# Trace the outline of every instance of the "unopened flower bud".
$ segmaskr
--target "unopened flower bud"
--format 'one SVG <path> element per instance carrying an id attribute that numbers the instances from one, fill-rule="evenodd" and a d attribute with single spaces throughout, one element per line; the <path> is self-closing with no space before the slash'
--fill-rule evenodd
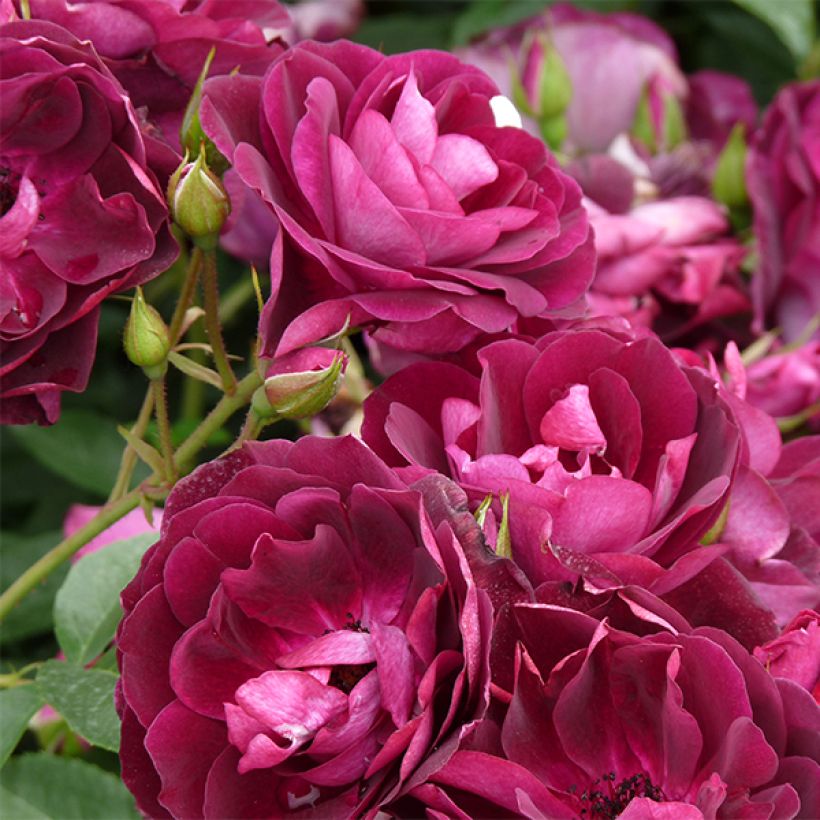
<path id="1" fill-rule="evenodd" d="M 747 148 L 745 137 L 745 127 L 743 123 L 737 123 L 733 128 L 722 151 L 718 157 L 712 182 L 712 189 L 715 199 L 731 209 L 737 209 L 745 207 L 748 203 L 748 199 L 745 181 L 745 167 Z"/>
<path id="2" fill-rule="evenodd" d="M 654 154 L 661 150 L 669 151 L 687 139 L 687 129 L 680 102 L 673 92 L 667 87 L 662 77 L 654 77 L 645 87 L 636 110 L 631 131 L 632 136 L 642 143 L 649 152 Z"/>
<path id="3" fill-rule="evenodd" d="M 180 130 L 180 141 L 183 148 L 190 155 L 196 155 L 204 145 L 206 158 L 209 166 L 213 171 L 220 175 L 229 167 L 229 163 L 207 136 L 202 128 L 199 113 L 202 100 L 203 86 L 208 74 L 211 63 L 215 55 L 214 47 L 207 56 L 186 108 Z"/>
<path id="4" fill-rule="evenodd" d="M 163 375 L 167 366 L 167 357 L 171 346 L 168 328 L 157 310 L 146 302 L 141 288 L 137 287 L 132 303 L 131 310 L 125 329 L 124 338 L 124 348 L 127 356 L 132 363 L 143 368 L 151 379 Z"/>
<path id="5" fill-rule="evenodd" d="M 220 231 L 230 212 L 230 200 L 221 180 L 210 170 L 206 161 L 204 146 L 202 146 L 197 160 L 192 163 L 184 161 L 174 173 L 169 182 L 167 198 L 174 221 L 191 237 L 195 244 L 207 250 L 214 248 L 217 244 Z"/>
<path id="6" fill-rule="evenodd" d="M 565 115 L 572 98 L 572 84 L 563 59 L 546 36 L 538 35 L 525 50 L 525 64 L 520 75 L 516 68 L 512 69 L 513 100 L 518 107 L 526 113 L 542 122 L 553 122 Z"/>
<path id="7" fill-rule="evenodd" d="M 296 352 L 274 363 L 267 372 L 264 384 L 254 394 L 252 404 L 254 412 L 262 419 L 275 418 L 299 419 L 314 416 L 323 410 L 336 394 L 347 360 L 343 352 L 320 348 L 308 348 Z"/>

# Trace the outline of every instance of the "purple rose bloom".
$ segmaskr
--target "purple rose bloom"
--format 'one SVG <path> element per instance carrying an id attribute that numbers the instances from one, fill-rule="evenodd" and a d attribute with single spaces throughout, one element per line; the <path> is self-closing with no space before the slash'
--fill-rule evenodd
<path id="1" fill-rule="evenodd" d="M 549 315 L 579 303 L 593 274 L 592 240 L 576 183 L 562 173 L 542 143 L 515 127 L 496 127 L 490 100 L 498 91 L 487 75 L 442 52 L 422 51 L 388 57 L 365 47 L 342 41 L 331 44 L 301 43 L 279 57 L 263 80 L 215 78 L 206 84 L 201 116 L 204 128 L 246 184 L 259 192 L 281 224 L 271 255 L 272 294 L 260 322 L 265 355 L 278 355 L 336 333 L 347 325 L 377 327 L 376 337 L 406 349 L 426 351 L 458 350 L 482 332 L 506 330 L 518 316 Z"/>
<path id="2" fill-rule="evenodd" d="M 752 286 L 757 320 L 761 327 L 780 326 L 787 342 L 797 338 L 806 325 L 820 310 L 820 80 L 787 86 L 778 93 L 749 147 L 746 183 L 754 211 L 754 230 L 759 243 L 760 265 L 752 281 Z"/>
<path id="3" fill-rule="evenodd" d="M 517 604 L 513 610 L 518 642 L 515 680 L 510 692 L 495 692 L 506 706 L 503 715 L 476 733 L 472 743 L 408 796 L 447 817 L 480 816 L 575 818 L 616 817 L 643 820 L 757 817 L 781 820 L 816 817 L 819 809 L 817 787 L 820 776 L 816 739 L 820 726 L 820 710 L 809 694 L 789 680 L 774 680 L 751 655 L 724 632 L 706 627 L 685 634 L 662 630 L 641 637 L 616 629 L 578 612 L 557 607 Z"/>
<path id="4" fill-rule="evenodd" d="M 450 363 L 427 362 L 409 366 L 388 379 L 366 400 L 362 436 L 374 450 L 410 480 L 431 470 L 452 476 L 465 491 L 474 510 L 491 494 L 494 498 L 484 523 L 489 541 L 509 554 L 545 601 L 580 579 L 597 590 L 635 584 L 672 603 L 694 625 L 708 624 L 728 630 L 750 648 L 776 636 L 775 616 L 756 598 L 745 578 L 722 557 L 729 547 L 701 547 L 700 542 L 717 522 L 729 496 L 745 443 L 735 413 L 710 376 L 701 370 L 681 367 L 656 337 L 638 339 L 601 329 L 578 329 L 549 333 L 534 344 L 516 339 L 494 342 L 477 352 L 483 368 L 480 377 Z M 498 532 L 504 517 L 501 496 L 509 492 L 509 544 L 499 544 Z"/>
<path id="5" fill-rule="evenodd" d="M 0 86 L 3 101 L 0 167 L 0 392 L 3 423 L 53 423 L 58 417 L 62 390 L 82 391 L 86 386 L 95 351 L 99 304 L 107 295 L 134 287 L 169 267 L 178 251 L 168 231 L 166 201 L 147 165 L 146 152 L 136 115 L 125 91 L 99 59 L 93 47 L 51 23 L 19 21 L 0 27 L 2 62 Z"/>
<path id="6" fill-rule="evenodd" d="M 305 437 L 296 442 L 274 441 L 250 445 L 226 458 L 204 465 L 177 485 L 167 501 L 160 541 L 146 554 L 139 573 L 121 595 L 125 614 L 117 639 L 122 677 L 118 700 L 122 721 L 122 778 L 150 817 L 272 817 L 313 809 L 321 817 L 353 817 L 395 798 L 443 766 L 476 720 L 482 719 L 488 701 L 491 607 L 486 595 L 475 587 L 464 551 L 481 536 L 464 503 L 457 521 L 437 500 L 443 491 L 459 493 L 442 477 L 429 478 L 410 489 L 364 445 L 352 438 L 324 439 Z"/>

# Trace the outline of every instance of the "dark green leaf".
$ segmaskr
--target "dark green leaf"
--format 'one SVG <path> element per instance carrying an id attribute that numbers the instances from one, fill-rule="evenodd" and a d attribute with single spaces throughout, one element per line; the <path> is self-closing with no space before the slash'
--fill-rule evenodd
<path id="1" fill-rule="evenodd" d="M 413 14 L 395 14 L 365 19 L 354 36 L 357 41 L 389 54 L 411 50 L 432 48 L 445 49 L 449 47 L 453 17 L 436 13 L 434 7 L 427 5 L 430 12 L 424 16 Z"/>
<path id="2" fill-rule="evenodd" d="M 512 25 L 529 17 L 537 15 L 550 4 L 550 0 L 517 0 L 513 2 L 506 0 L 475 0 L 458 17 L 453 28 L 453 46 L 465 46 L 473 39 L 494 28 Z"/>
<path id="3" fill-rule="evenodd" d="M 133 799 L 117 776 L 79 759 L 63 758 L 44 753 L 22 755 L 11 760 L 0 773 L 0 787 L 45 817 L 56 820 L 137 820 L 138 816 Z M 16 817 L 3 809 L 3 817 Z M 39 817 L 36 813 L 28 817 Z"/>
<path id="4" fill-rule="evenodd" d="M 143 553 L 157 538 L 156 534 L 146 533 L 110 545 L 99 551 L 86 555 L 72 567 L 65 582 L 58 592 L 54 604 L 55 631 L 60 645 L 68 660 L 81 665 L 88 663 L 104 650 L 111 639 L 121 616 L 119 597 L 122 589 L 135 574 Z"/>
<path id="5" fill-rule="evenodd" d="M 79 487 L 97 494 L 102 497 L 107 496 L 115 481 L 124 445 L 116 430 L 116 423 L 91 411 L 64 409 L 58 423 L 51 427 L 41 427 L 34 425 L 9 428 L 19 443 L 44 466 Z"/>
<path id="6" fill-rule="evenodd" d="M 0 766 L 1 768 L 13 751 L 25 731 L 30 719 L 43 704 L 43 699 L 35 686 L 28 684 L 0 691 Z"/>
<path id="7" fill-rule="evenodd" d="M 54 598 L 67 572 L 67 567 L 60 567 L 16 606 L 4 621 L 0 630 L 0 639 L 4 644 L 50 631 L 52 627 L 52 612 Z M 3 531 L 0 537 L 2 548 L 2 561 L 0 561 L 0 584 L 4 590 L 32 564 L 60 541 L 62 536 L 60 532 L 51 532 L 36 536 L 24 537 Z"/>
<path id="8" fill-rule="evenodd" d="M 797 61 L 806 57 L 812 48 L 815 34 L 815 24 L 812 0 L 780 0 L 776 3 L 772 0 L 733 0 L 736 4 L 765 22 L 771 28 Z"/>
<path id="9" fill-rule="evenodd" d="M 93 745 L 116 752 L 119 747 L 120 725 L 114 706 L 114 689 L 119 675 L 112 672 L 85 668 L 53 659 L 40 667 L 37 676 L 37 685 L 44 699 L 61 714 L 73 731 Z"/>

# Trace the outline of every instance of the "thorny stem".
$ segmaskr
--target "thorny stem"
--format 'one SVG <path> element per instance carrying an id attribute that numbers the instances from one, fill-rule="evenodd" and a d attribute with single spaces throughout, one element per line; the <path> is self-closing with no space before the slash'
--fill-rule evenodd
<path id="1" fill-rule="evenodd" d="M 165 376 L 152 380 L 152 386 L 160 444 L 160 449 L 164 464 L 165 480 L 170 484 L 174 483 L 176 476 L 176 470 L 173 455 L 173 447 L 167 401 Z"/>
<path id="2" fill-rule="evenodd" d="M 205 322 L 213 354 L 215 366 L 222 379 L 224 391 L 228 394 L 233 394 L 236 389 L 236 380 L 229 362 L 222 337 L 219 315 L 219 297 L 215 251 L 210 250 L 204 253 L 203 283 Z"/>
<path id="3" fill-rule="evenodd" d="M 176 344 L 183 324 L 186 312 L 192 301 L 203 259 L 203 251 L 197 247 L 193 247 L 182 288 L 169 329 L 169 335 L 172 347 Z"/>

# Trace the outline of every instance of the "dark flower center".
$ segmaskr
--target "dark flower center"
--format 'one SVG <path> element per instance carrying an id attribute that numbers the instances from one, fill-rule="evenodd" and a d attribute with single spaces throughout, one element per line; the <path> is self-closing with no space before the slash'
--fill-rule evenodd
<path id="1" fill-rule="evenodd" d="M 369 663 L 367 664 L 345 665 L 338 665 L 333 668 L 328 683 L 329 686 L 333 686 L 348 695 L 358 682 L 368 674 L 371 670 L 375 668 L 375 663 Z"/>
<path id="2" fill-rule="evenodd" d="M 615 785 L 615 773 L 611 772 L 594 781 L 590 790 L 583 792 L 580 798 L 584 806 L 579 813 L 585 818 L 602 818 L 606 820 L 612 820 L 622 813 L 633 799 L 640 797 L 648 798 L 656 802 L 662 802 L 666 799 L 663 791 L 652 783 L 648 775 L 640 773 L 624 779 Z"/>
<path id="3" fill-rule="evenodd" d="M 5 215 L 13 206 L 16 201 L 21 177 L 20 173 L 15 173 L 9 168 L 4 166 L 0 166 L 0 217 Z"/>

